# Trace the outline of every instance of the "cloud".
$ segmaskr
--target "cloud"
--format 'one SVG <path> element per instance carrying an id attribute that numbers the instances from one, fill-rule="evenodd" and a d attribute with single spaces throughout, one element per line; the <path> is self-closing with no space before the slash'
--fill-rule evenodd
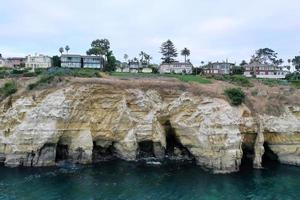
<path id="1" fill-rule="evenodd" d="M 49 1 L 31 0 L 11 0 L 1 4 L 5 9 L 1 12 L 0 25 L 0 50 L 2 54 L 18 54 L 41 53 L 56 54 L 59 47 L 69 44 L 73 53 L 85 53 L 93 39 L 100 38 L 108 38 L 117 57 L 122 60 L 124 52 L 134 58 L 142 50 L 152 55 L 155 62 L 160 62 L 159 48 L 162 42 L 171 39 L 179 50 L 186 47 L 192 50 L 190 58 L 195 64 L 199 64 L 202 60 L 209 61 L 230 59 L 239 62 L 243 59 L 249 59 L 251 55 L 257 48 L 264 47 L 274 48 L 284 59 L 296 55 L 300 50 L 298 45 L 300 41 L 299 33 L 300 29 L 299 13 L 300 5 L 299 0 L 254 0 L 250 1 L 230 0 L 205 0 L 201 1 L 193 0 L 112 0 L 108 1 L 102 0 L 53 0 Z"/>

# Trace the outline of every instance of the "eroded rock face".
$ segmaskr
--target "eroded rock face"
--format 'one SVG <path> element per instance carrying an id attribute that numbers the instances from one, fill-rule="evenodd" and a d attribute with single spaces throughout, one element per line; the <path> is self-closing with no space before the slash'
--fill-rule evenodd
<path id="1" fill-rule="evenodd" d="M 0 162 L 4 162 L 6 166 L 52 166 L 61 161 L 66 160 L 76 163 L 86 164 L 117 157 L 126 160 L 136 160 L 142 157 L 152 157 L 159 160 L 167 158 L 184 159 L 194 159 L 199 165 L 218 173 L 224 173 L 238 171 L 243 154 L 242 146 L 246 143 L 255 149 L 261 149 L 265 141 L 279 158 L 280 162 L 299 165 L 300 130 L 299 111 L 295 108 L 287 108 L 286 114 L 278 118 L 267 116 L 260 116 L 263 129 L 263 138 L 256 142 L 257 147 L 252 146 L 257 138 L 257 123 L 248 108 L 244 106 L 232 107 L 225 100 L 198 96 L 181 92 L 159 92 L 155 90 L 143 91 L 139 89 L 120 90 L 111 86 L 99 85 L 74 85 L 69 87 L 45 94 L 43 93 L 34 98 L 25 96 L 16 100 L 10 108 L 5 108 L 1 114 L 0 129 Z M 261 162 L 259 158 L 263 152 L 256 150 L 254 162 Z"/>

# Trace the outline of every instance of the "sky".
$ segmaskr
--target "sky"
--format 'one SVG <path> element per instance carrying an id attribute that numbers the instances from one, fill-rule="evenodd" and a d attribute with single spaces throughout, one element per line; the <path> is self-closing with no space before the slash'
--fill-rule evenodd
<path id="1" fill-rule="evenodd" d="M 59 47 L 69 45 L 71 49 L 69 53 L 76 54 L 84 54 L 89 47 L 92 40 L 105 38 L 109 39 L 113 51 L 117 58 L 122 61 L 124 53 L 129 54 L 129 58 L 138 57 L 139 52 L 143 51 L 151 55 L 154 63 L 159 63 L 161 58 L 160 49 L 161 43 L 169 39 L 173 41 L 178 51 L 186 47 L 191 51 L 190 60 L 195 66 L 203 62 L 216 61 L 223 61 L 227 60 L 238 64 L 243 60 L 248 61 L 257 49 L 268 47 L 278 52 L 279 57 L 286 60 L 300 54 L 300 0 L 158 0 L 49 0 L 0 0 L 0 52 L 4 57 L 15 56 L 24 56 L 36 53 L 52 55 L 57 55 Z M 178 56 L 179 62 L 184 60 L 183 56 Z"/>

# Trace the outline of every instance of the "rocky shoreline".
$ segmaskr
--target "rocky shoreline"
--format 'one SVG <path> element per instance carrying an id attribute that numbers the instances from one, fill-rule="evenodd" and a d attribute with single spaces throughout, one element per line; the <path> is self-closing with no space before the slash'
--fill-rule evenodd
<path id="1" fill-rule="evenodd" d="M 26 166 L 30 167 L 53 166 L 59 162 L 66 160 L 73 163 L 86 164 L 95 163 L 115 158 L 131 161 L 152 158 L 156 160 L 172 159 L 177 160 L 194 160 L 199 165 L 216 173 L 228 173 L 238 171 L 244 159 L 250 159 L 254 167 L 258 168 L 262 167 L 263 160 L 267 157 L 277 158 L 280 163 L 292 165 L 300 165 L 300 106 L 284 106 L 284 112 L 278 116 L 254 113 L 245 105 L 234 107 L 222 98 L 214 98 L 202 95 L 196 95 L 190 92 L 167 90 L 163 92 L 155 89 L 122 89 L 111 85 L 91 84 L 71 84 L 56 90 L 44 90 L 35 95 L 29 94 L 18 97 L 8 105 L 8 100 L 1 102 L 0 141 L 0 162 L 9 167 Z"/>

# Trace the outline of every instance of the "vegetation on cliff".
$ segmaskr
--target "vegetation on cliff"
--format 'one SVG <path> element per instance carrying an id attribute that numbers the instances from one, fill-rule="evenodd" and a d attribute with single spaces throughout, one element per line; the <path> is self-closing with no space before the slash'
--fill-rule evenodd
<path id="1" fill-rule="evenodd" d="M 9 81 L 5 83 L 4 86 L 0 88 L 0 93 L 1 99 L 5 98 L 17 92 L 17 85 L 15 81 Z"/>
<path id="2" fill-rule="evenodd" d="M 244 102 L 245 98 L 246 97 L 244 92 L 239 88 L 228 88 L 230 89 L 226 89 L 224 92 L 229 99 L 232 105 L 236 106 L 240 105 Z"/>

